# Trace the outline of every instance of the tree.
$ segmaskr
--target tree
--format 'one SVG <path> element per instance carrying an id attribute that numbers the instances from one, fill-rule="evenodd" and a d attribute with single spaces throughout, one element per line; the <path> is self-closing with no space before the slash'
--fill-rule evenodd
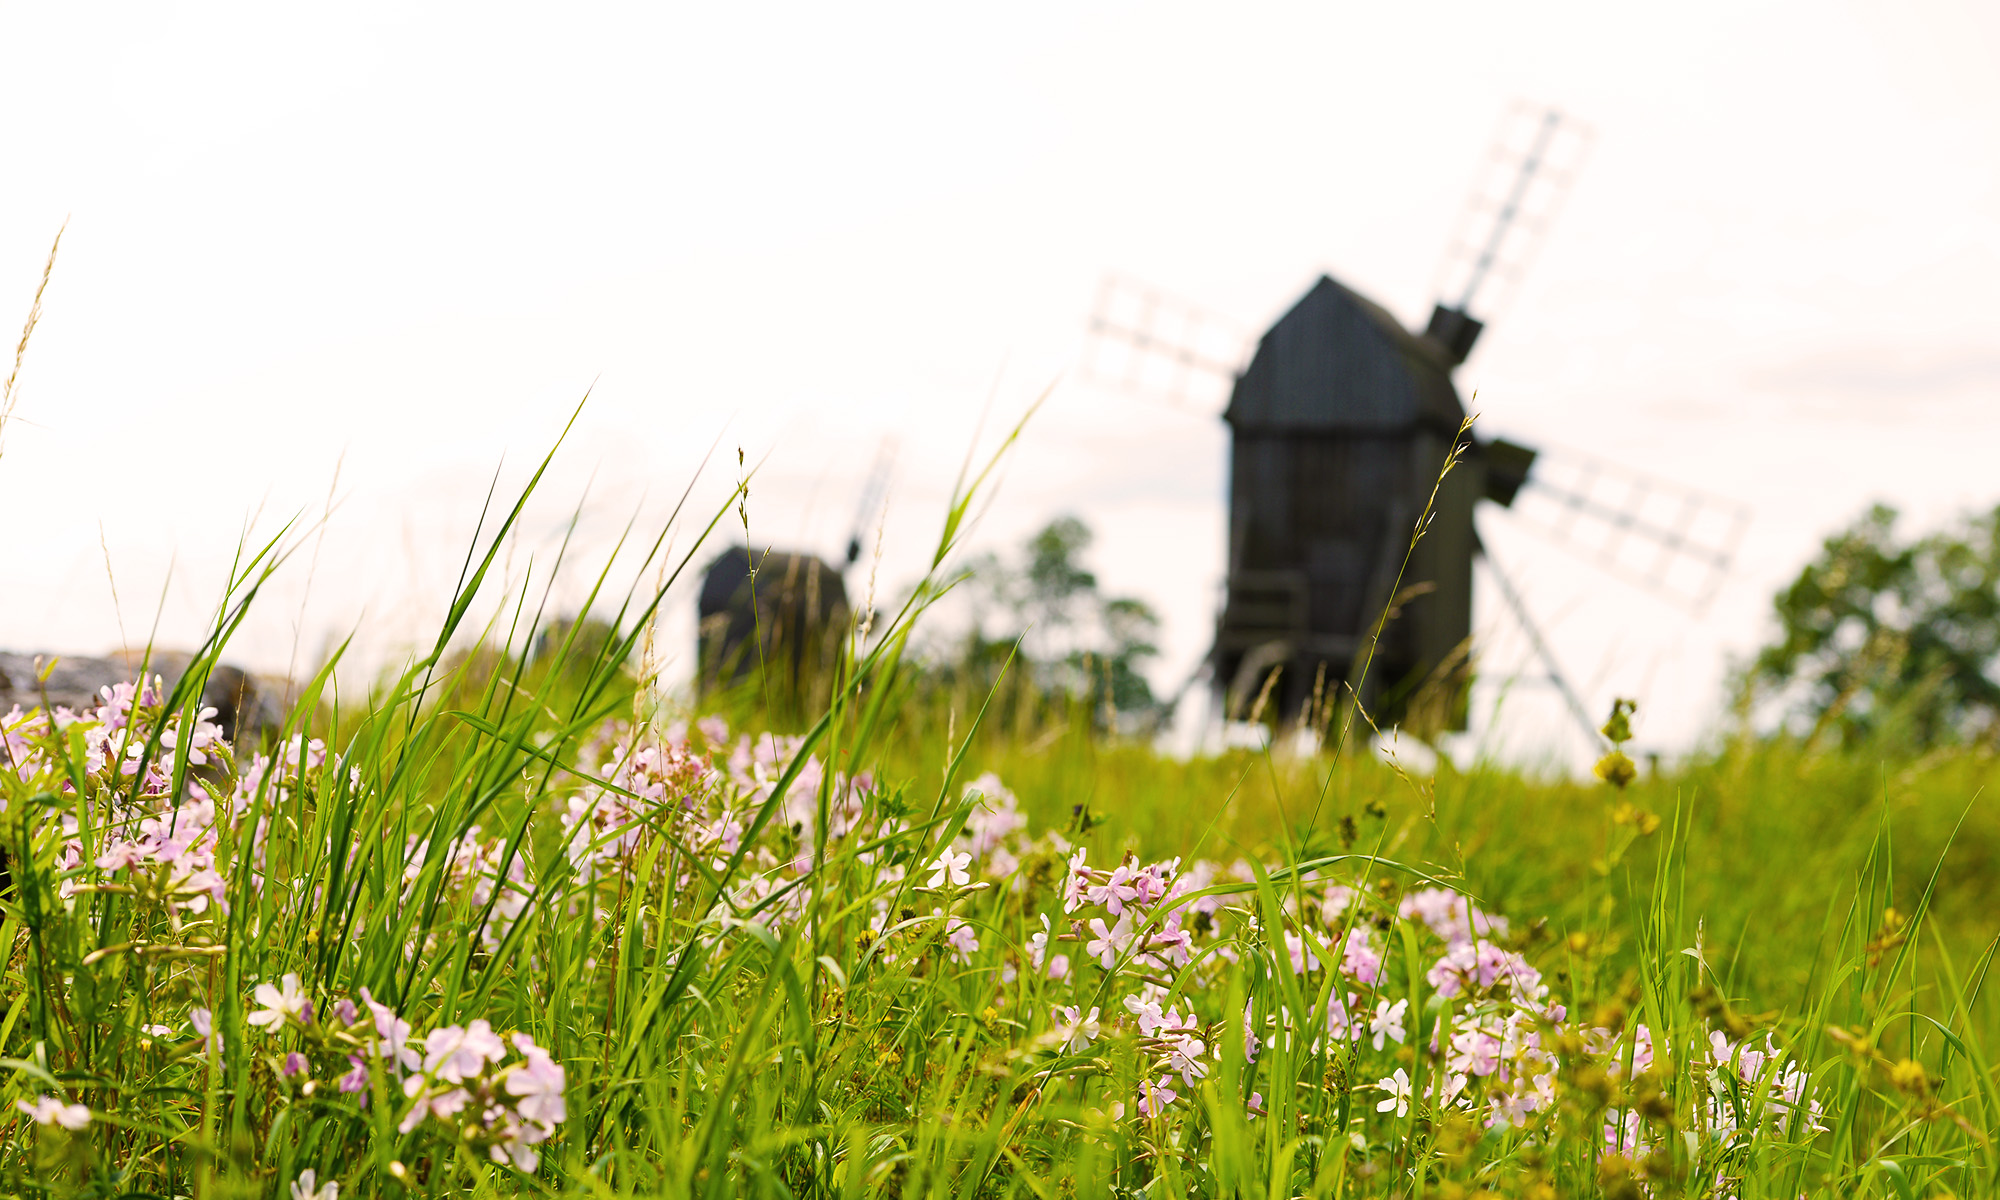
<path id="1" fill-rule="evenodd" d="M 1088 700 L 1095 708 L 1142 716 L 1155 714 L 1159 704 L 1141 667 L 1158 653 L 1159 616 L 1144 601 L 1131 597 L 1107 597 L 1099 591 L 1097 578 L 1081 561 L 1094 536 L 1078 517 L 1067 515 L 1054 519 L 1026 541 L 1016 562 L 989 553 L 969 564 L 967 586 L 973 614 L 972 626 L 954 664 L 955 670 L 991 675 L 1019 643 L 1024 661 L 1016 665 L 1033 675 L 1037 686 Z"/>
<path id="2" fill-rule="evenodd" d="M 1777 703 L 1787 729 L 1815 740 L 1831 737 L 1849 745 L 1871 738 L 1903 738 L 1920 747 L 2000 738 L 2000 528 L 2000 510 L 1964 516 L 1945 529 L 1906 543 L 1897 538 L 1897 510 L 1877 504 L 1854 523 L 1825 541 L 1820 556 L 1773 600 L 1780 636 L 1758 654 L 1745 675 L 1747 700 Z"/>

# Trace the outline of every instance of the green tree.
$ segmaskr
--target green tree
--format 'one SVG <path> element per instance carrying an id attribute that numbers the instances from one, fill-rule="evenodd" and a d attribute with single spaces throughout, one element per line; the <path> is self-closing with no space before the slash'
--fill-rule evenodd
<path id="1" fill-rule="evenodd" d="M 974 621 L 951 669 L 979 674 L 995 672 L 1017 642 L 1038 686 L 1088 699 L 1095 707 L 1144 718 L 1156 714 L 1159 703 L 1142 668 L 1158 654 L 1159 617 L 1149 605 L 1134 597 L 1105 597 L 1083 559 L 1095 536 L 1077 516 L 1059 516 L 1027 539 L 1018 558 L 1011 561 L 990 553 L 968 564 L 968 586 Z"/>
<path id="2" fill-rule="evenodd" d="M 1897 536 L 1898 511 L 1879 504 L 1825 542 L 1819 556 L 1773 600 L 1780 633 L 1754 660 L 1745 675 L 1748 700 L 1778 705 L 1787 730 L 1817 740 L 1834 738 L 1847 745 L 1870 739 L 1903 739 L 1919 748 L 2000 738 L 2000 520 L 2000 509 L 1962 517 L 1949 527 L 1907 542 Z"/>

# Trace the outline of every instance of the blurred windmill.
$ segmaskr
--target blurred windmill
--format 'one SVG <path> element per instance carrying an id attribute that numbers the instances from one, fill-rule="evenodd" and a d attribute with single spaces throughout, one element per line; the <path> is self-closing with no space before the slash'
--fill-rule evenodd
<path id="1" fill-rule="evenodd" d="M 1091 318 L 1081 372 L 1085 377 L 1186 409 L 1214 409 L 1202 394 L 1218 380 L 1231 383 L 1224 419 L 1232 431 L 1227 592 L 1205 669 L 1231 717 L 1262 694 L 1286 717 L 1345 685 L 1380 719 L 1463 730 L 1474 559 L 1479 558 L 1586 737 L 1596 740 L 1596 726 L 1513 583 L 1478 536 L 1473 511 L 1482 498 L 1510 511 L 1526 528 L 1699 617 L 1729 572 L 1749 514 L 1727 501 L 1591 457 L 1470 436 L 1452 374 L 1473 350 L 1489 318 L 1510 298 L 1575 176 L 1591 133 L 1556 110 L 1517 104 L 1507 113 L 1442 258 L 1431 319 L 1420 334 L 1406 329 L 1386 310 L 1325 276 L 1261 337 L 1152 288 L 1113 275 L 1105 280 Z M 1431 516 L 1413 553 L 1410 540 L 1427 507 Z M 1456 446 L 1460 463 L 1432 490 Z M 1377 617 L 1392 613 L 1376 639 Z"/>
<path id="2" fill-rule="evenodd" d="M 806 550 L 787 551 L 732 544 L 708 564 L 697 600 L 697 682 L 704 690 L 736 683 L 756 669 L 773 670 L 775 678 L 794 690 L 831 666 L 848 625 L 850 610 L 844 574 L 855 566 L 878 531 L 882 501 L 892 473 L 897 450 L 896 438 L 884 437 L 878 448 L 860 491 L 856 514 L 838 568 L 827 558 Z"/>

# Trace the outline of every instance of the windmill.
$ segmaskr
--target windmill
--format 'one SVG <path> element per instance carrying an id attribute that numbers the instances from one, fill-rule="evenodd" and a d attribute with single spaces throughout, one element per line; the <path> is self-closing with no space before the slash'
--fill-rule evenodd
<path id="1" fill-rule="evenodd" d="M 697 682 L 704 690 L 735 683 L 763 664 L 796 689 L 801 680 L 830 666 L 846 628 L 850 610 L 844 574 L 859 562 L 868 539 L 874 535 L 882 501 L 892 472 L 898 443 L 892 436 L 882 439 L 865 480 L 840 567 L 810 551 L 753 550 L 741 543 L 726 548 L 707 567 L 697 599 Z M 754 653 L 751 648 L 753 638 L 760 644 Z"/>
<path id="2" fill-rule="evenodd" d="M 1726 501 L 1586 457 L 1471 436 L 1453 374 L 1475 347 L 1489 319 L 1517 283 L 1565 193 L 1589 139 L 1588 130 L 1554 110 L 1518 105 L 1507 114 L 1441 262 L 1434 308 L 1422 332 L 1408 330 L 1382 307 L 1324 275 L 1253 344 L 1230 324 L 1150 288 L 1113 276 L 1100 291 L 1087 339 L 1083 374 L 1189 408 L 1197 381 L 1221 376 L 1232 384 L 1225 410 L 1232 441 L 1226 593 L 1205 670 L 1232 718 L 1261 696 L 1283 718 L 1350 687 L 1378 719 L 1463 730 L 1475 559 L 1484 558 L 1488 574 L 1586 736 L 1596 739 L 1595 726 L 1515 587 L 1479 538 L 1473 513 L 1481 500 L 1521 513 L 1524 525 L 1689 611 L 1703 611 L 1728 570 L 1748 513 Z"/>

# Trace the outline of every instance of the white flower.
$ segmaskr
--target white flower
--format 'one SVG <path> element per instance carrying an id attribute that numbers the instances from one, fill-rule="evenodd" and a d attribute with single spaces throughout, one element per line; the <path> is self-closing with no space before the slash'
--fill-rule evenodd
<path id="1" fill-rule="evenodd" d="M 1042 966 L 1045 960 L 1049 941 L 1052 933 L 1050 922 L 1047 914 L 1041 914 L 1040 919 L 1042 930 L 1031 937 L 1028 948 L 1031 964 L 1038 968 Z"/>
<path id="2" fill-rule="evenodd" d="M 80 1130 L 87 1126 L 91 1118 L 89 1108 L 78 1104 L 67 1104 L 47 1095 L 40 1095 L 32 1105 L 24 1100 L 16 1100 L 16 1107 L 40 1125 L 55 1124 L 72 1131 Z"/>
<path id="3" fill-rule="evenodd" d="M 315 1169 L 308 1168 L 301 1171 L 289 1189 L 291 1200 L 338 1200 L 339 1188 L 337 1181 L 329 1180 L 323 1185 L 318 1184 Z"/>
<path id="4" fill-rule="evenodd" d="M 1377 1103 L 1377 1112 L 1389 1112 L 1393 1110 L 1399 1118 L 1408 1115 L 1411 1096 L 1411 1082 L 1404 1068 L 1398 1067 L 1393 1076 L 1380 1079 L 1375 1087 L 1389 1093 L 1388 1097 Z"/>
<path id="5" fill-rule="evenodd" d="M 249 1025 L 278 1027 L 289 1017 L 299 1018 L 302 1024 L 308 1001 L 298 974 L 287 974 L 282 979 L 282 989 L 267 983 L 255 987 L 254 998 L 261 1008 L 246 1018 Z"/>
<path id="6" fill-rule="evenodd" d="M 970 853 L 955 853 L 947 847 L 930 866 L 932 873 L 927 886 L 932 889 L 942 888 L 948 880 L 952 887 L 962 887 L 969 884 L 970 877 L 967 869 L 971 861 Z"/>
<path id="7" fill-rule="evenodd" d="M 1373 1047 L 1378 1051 L 1383 1049 L 1387 1037 L 1400 1044 L 1404 1042 L 1406 1035 L 1404 1019 L 1408 1004 L 1406 999 L 1397 1001 L 1392 1007 L 1386 1000 L 1378 1001 L 1376 1014 L 1370 1019 L 1369 1030 L 1373 1035 Z"/>

